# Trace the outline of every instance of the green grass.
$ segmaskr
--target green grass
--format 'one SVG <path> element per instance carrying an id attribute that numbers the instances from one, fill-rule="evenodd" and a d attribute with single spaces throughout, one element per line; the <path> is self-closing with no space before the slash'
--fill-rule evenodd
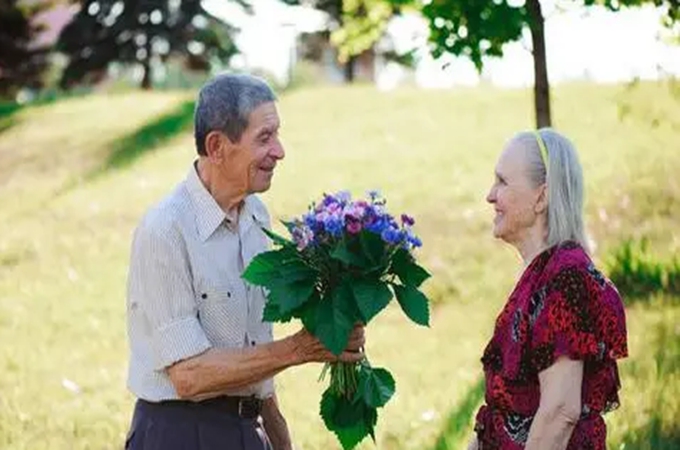
<path id="1" fill-rule="evenodd" d="M 0 135 L 0 343 L 0 448 L 12 450 L 120 449 L 134 401 L 125 388 L 127 361 L 124 308 L 125 281 L 131 233 L 142 213 L 184 177 L 194 156 L 192 137 L 184 128 L 190 93 L 131 93 L 71 99 L 15 112 L 16 123 Z M 275 218 L 284 219 L 302 212 L 311 199 L 326 191 L 347 188 L 358 194 L 370 188 L 380 188 L 394 210 L 412 213 L 425 243 L 419 257 L 435 276 L 424 287 L 435 301 L 431 329 L 412 326 L 394 307 L 370 326 L 368 352 L 373 364 L 389 367 L 397 381 L 397 395 L 382 412 L 377 431 L 378 449 L 459 449 L 470 432 L 470 417 L 479 399 L 480 357 L 497 313 L 522 267 L 514 251 L 490 237 L 491 209 L 483 201 L 492 180 L 494 162 L 506 138 L 531 124 L 531 92 L 522 90 L 467 89 L 447 91 L 401 90 L 386 94 L 367 87 L 303 89 L 284 95 L 279 105 L 287 156 L 277 170 L 272 191 L 263 196 Z M 676 180 L 680 162 L 677 146 L 680 105 L 665 83 L 629 86 L 560 85 L 554 92 L 555 124 L 578 144 L 587 182 L 587 221 L 596 244 L 596 259 L 603 262 L 626 239 L 648 238 L 650 250 L 664 259 L 680 252 L 680 186 Z M 677 447 L 680 391 L 678 352 L 680 308 L 677 298 L 661 293 L 654 299 L 629 308 L 630 358 L 622 363 L 622 408 L 607 418 L 611 448 L 648 448 L 650 439 Z M 321 366 L 313 365 L 289 370 L 277 379 L 281 402 L 300 449 L 337 449 L 337 444 L 316 415 L 323 386 L 316 382 Z M 126 155 L 113 170 L 101 170 L 121 156 Z M 276 329 L 280 336 L 297 328 L 291 325 Z M 171 139 L 154 134 L 179 133 Z"/>

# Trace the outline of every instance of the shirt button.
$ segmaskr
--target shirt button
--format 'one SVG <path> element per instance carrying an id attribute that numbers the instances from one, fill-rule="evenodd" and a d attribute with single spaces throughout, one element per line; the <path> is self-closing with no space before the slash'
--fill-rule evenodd
<path id="1" fill-rule="evenodd" d="M 208 297 L 206 293 L 202 293 L 201 296 L 202 299 L 207 299 L 207 297 Z"/>
<path id="2" fill-rule="evenodd" d="M 256 345 L 256 341 L 254 340 L 252 340 L 251 343 L 252 346 L 255 346 Z"/>
<path id="3" fill-rule="evenodd" d="M 227 297 L 230 298 L 231 297 L 231 293 L 229 292 L 227 292 Z"/>

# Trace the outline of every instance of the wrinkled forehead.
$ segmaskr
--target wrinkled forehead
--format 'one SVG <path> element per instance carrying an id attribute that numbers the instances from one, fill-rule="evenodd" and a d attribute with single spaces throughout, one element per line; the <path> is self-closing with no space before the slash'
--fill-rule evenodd
<path id="1" fill-rule="evenodd" d="M 255 108 L 250 114 L 248 118 L 248 127 L 249 131 L 257 133 L 265 129 L 271 132 L 277 130 L 281 124 L 275 102 L 266 102 Z"/>
<path id="2" fill-rule="evenodd" d="M 523 174 L 527 174 L 529 166 L 528 161 L 528 146 L 525 139 L 521 137 L 516 137 L 509 140 L 505 145 L 499 157 L 496 167 L 496 171 L 507 176 Z"/>

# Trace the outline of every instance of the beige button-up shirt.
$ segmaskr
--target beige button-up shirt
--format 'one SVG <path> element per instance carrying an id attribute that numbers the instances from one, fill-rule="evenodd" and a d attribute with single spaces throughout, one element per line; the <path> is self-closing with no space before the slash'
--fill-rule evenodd
<path id="1" fill-rule="evenodd" d="M 152 402 L 179 398 L 165 370 L 175 362 L 200 354 L 210 348 L 239 348 L 273 341 L 272 325 L 261 321 L 265 300 L 263 289 L 247 284 L 241 277 L 243 270 L 255 255 L 268 249 L 268 241 L 260 227 L 270 227 L 269 216 L 263 203 L 253 195 L 246 197 L 237 217 L 228 217 L 205 188 L 193 163 L 187 177 L 169 196 L 148 211 L 134 233 L 128 278 L 127 319 L 130 354 L 128 388 L 138 397 Z M 263 399 L 274 393 L 273 380 L 269 379 L 233 395 L 255 395 Z"/>

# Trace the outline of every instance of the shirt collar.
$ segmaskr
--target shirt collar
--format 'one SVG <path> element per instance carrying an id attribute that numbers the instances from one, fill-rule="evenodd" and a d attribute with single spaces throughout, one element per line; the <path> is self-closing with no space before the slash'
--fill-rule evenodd
<path id="1" fill-rule="evenodd" d="M 264 206 L 258 198 L 254 195 L 248 195 L 244 200 L 240 213 L 231 216 L 226 214 L 205 187 L 199 177 L 197 172 L 196 163 L 192 164 L 186 179 L 186 185 L 193 203 L 196 215 L 196 222 L 199 234 L 202 241 L 206 241 L 226 219 L 235 224 L 244 220 L 246 228 L 255 223 L 263 227 L 269 226 L 269 217 Z"/>
<path id="2" fill-rule="evenodd" d="M 196 217 L 196 223 L 201 241 L 207 240 L 222 223 L 227 216 L 205 187 L 199 177 L 197 172 L 196 163 L 192 164 L 186 179 L 186 185 L 195 209 Z"/>
<path id="3" fill-rule="evenodd" d="M 244 201 L 244 207 L 242 213 L 248 214 L 248 218 L 250 218 L 259 225 L 265 227 L 269 226 L 269 216 L 263 204 L 259 198 L 256 195 L 252 194 L 246 197 Z"/>

